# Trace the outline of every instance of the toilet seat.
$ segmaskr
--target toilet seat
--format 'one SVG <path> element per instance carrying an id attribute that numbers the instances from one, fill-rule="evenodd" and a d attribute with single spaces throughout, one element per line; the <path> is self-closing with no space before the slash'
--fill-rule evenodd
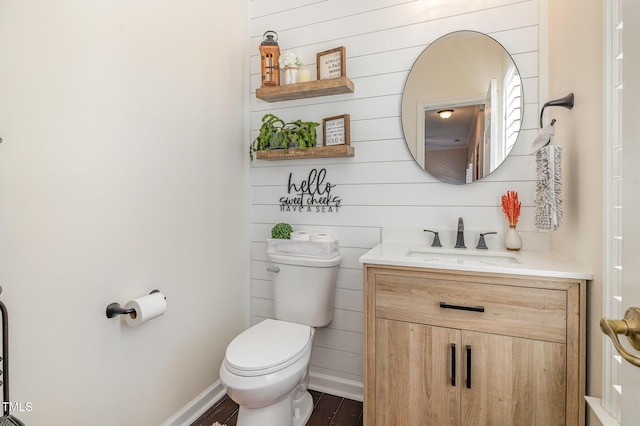
<path id="1" fill-rule="evenodd" d="M 270 319 L 268 319 L 249 328 L 233 339 L 226 350 L 225 365 L 231 373 L 242 376 L 256 376 L 268 374 L 282 369 L 292 364 L 302 357 L 310 348 L 312 341 L 312 328 L 305 325 Z"/>

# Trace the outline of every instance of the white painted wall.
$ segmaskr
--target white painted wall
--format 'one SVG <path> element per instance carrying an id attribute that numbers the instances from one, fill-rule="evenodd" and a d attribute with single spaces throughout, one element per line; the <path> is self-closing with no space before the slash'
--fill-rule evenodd
<path id="1" fill-rule="evenodd" d="M 588 346 L 587 395 L 602 397 L 602 367 L 603 335 L 599 327 L 599 321 L 603 314 L 603 256 L 604 239 L 603 232 L 603 136 L 604 111 L 603 106 L 604 68 L 603 61 L 604 33 L 603 2 L 599 0 L 584 1 L 570 0 L 562 2 L 549 1 L 549 76 L 550 99 L 559 98 L 571 92 L 575 93 L 575 107 L 570 111 L 563 108 L 554 108 L 553 115 L 557 118 L 555 143 L 563 147 L 564 169 L 564 223 L 558 232 L 552 235 L 551 245 L 554 250 L 590 268 L 595 277 L 588 285 Z M 590 425 L 600 424 L 595 418 L 591 418 Z"/>
<path id="2" fill-rule="evenodd" d="M 301 119 L 321 122 L 323 118 L 348 113 L 351 117 L 351 143 L 355 150 L 354 158 L 273 161 L 255 160 L 251 166 L 251 242 L 252 322 L 273 316 L 271 276 L 266 270 L 265 241 L 273 224 L 283 221 L 291 223 L 298 230 L 327 231 L 340 238 L 340 250 L 343 260 L 339 269 L 334 320 L 327 328 L 319 330 L 311 361 L 312 373 L 362 383 L 362 271 L 357 258 L 380 241 L 382 226 L 400 226 L 435 229 L 443 231 L 455 229 L 458 217 L 463 216 L 469 232 L 504 231 L 508 226 L 500 208 L 500 196 L 508 190 L 517 190 L 523 203 L 522 216 L 518 228 L 544 247 L 548 247 L 548 235 L 535 232 L 533 196 L 535 175 L 535 159 L 528 155 L 530 143 L 537 133 L 538 112 L 539 40 L 538 1 L 490 0 L 477 1 L 457 0 L 438 2 L 387 0 L 319 1 L 284 1 L 252 0 L 251 6 L 250 72 L 251 76 L 251 140 L 258 134 L 261 116 L 269 112 L 288 120 Z M 511 53 L 523 77 L 525 96 L 524 128 L 512 154 L 501 167 L 486 180 L 466 186 L 454 186 L 441 184 L 418 168 L 404 142 L 400 113 L 400 106 L 405 79 L 415 59 L 430 42 L 449 32 L 464 29 L 490 34 Z M 347 74 L 355 85 L 355 93 L 270 104 L 255 98 L 254 93 L 260 82 L 258 47 L 266 30 L 278 32 L 281 51 L 292 50 L 299 54 L 315 74 L 316 53 L 340 46 L 346 46 Z M 278 199 L 286 195 L 289 172 L 298 183 L 314 168 L 327 168 L 327 180 L 336 185 L 332 192 L 342 198 L 342 207 L 335 213 L 280 212 Z M 490 237 L 487 244 L 497 246 L 501 242 Z M 477 243 L 469 237 L 468 246 Z"/>
<path id="3" fill-rule="evenodd" d="M 246 2 L 150 0 L 135 1 L 1 0 L 0 5 L 0 134 L 4 141 L 0 146 L 0 282 L 10 317 L 12 401 L 31 404 L 32 411 L 13 413 L 27 424 L 122 425 L 158 425 L 216 381 L 226 345 L 245 326 L 246 250 L 245 116 L 247 93 L 244 88 L 247 6 Z M 166 294 L 168 305 L 166 315 L 133 329 L 105 316 L 106 305 L 144 295 L 156 287 Z"/>

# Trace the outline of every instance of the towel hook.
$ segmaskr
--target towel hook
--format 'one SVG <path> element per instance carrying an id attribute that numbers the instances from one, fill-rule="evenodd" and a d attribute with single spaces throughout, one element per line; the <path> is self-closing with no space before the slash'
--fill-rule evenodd
<path id="1" fill-rule="evenodd" d="M 554 100 L 549 101 L 544 104 L 541 110 L 540 117 L 540 128 L 543 128 L 543 115 L 545 107 L 554 106 L 560 106 L 568 109 L 572 109 L 574 105 L 574 93 L 570 93 L 564 97 Z M 556 120 L 554 119 L 551 123 L 552 126 Z"/>

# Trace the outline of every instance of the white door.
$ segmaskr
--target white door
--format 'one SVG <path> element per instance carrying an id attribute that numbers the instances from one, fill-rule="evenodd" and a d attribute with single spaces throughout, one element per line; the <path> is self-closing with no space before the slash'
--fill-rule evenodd
<path id="1" fill-rule="evenodd" d="M 638 220 L 640 216 L 640 159 L 640 104 L 640 71 L 640 3 L 636 0 L 625 0 L 623 4 L 624 10 L 624 76 L 633 76 L 624 79 L 623 129 L 623 191 L 622 288 L 622 299 L 624 307 L 640 307 L 640 224 Z M 621 413 L 623 426 L 640 424 L 640 368 L 623 361 L 621 379 L 622 390 Z M 627 339 L 623 337 L 624 345 Z M 640 355 L 638 351 L 633 352 Z"/>

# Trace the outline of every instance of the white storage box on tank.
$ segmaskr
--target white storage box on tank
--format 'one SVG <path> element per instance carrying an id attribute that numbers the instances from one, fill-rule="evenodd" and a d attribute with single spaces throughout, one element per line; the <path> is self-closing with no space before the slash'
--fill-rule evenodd
<path id="1" fill-rule="evenodd" d="M 307 241 L 284 239 L 267 239 L 267 253 L 272 254 L 278 254 L 296 256 L 322 258 L 329 259 L 338 256 L 338 243 L 334 238 L 327 241 Z"/>

